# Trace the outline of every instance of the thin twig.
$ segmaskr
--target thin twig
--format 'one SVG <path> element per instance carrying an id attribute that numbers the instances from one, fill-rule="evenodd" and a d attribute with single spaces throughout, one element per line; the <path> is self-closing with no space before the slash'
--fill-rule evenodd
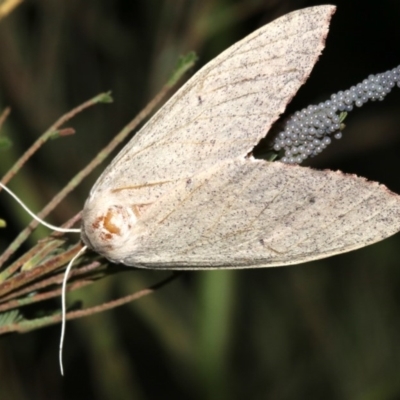
<path id="1" fill-rule="evenodd" d="M 115 308 L 128 303 L 135 300 L 152 293 L 157 290 L 174 280 L 178 278 L 183 272 L 174 272 L 172 275 L 161 281 L 153 285 L 148 288 L 140 290 L 140 291 L 116 300 L 111 301 L 98 306 L 91 307 L 87 309 L 83 310 L 72 311 L 68 313 L 66 319 L 69 320 L 75 319 L 91 315 L 108 310 Z M 61 315 L 59 315 L 59 320 L 61 320 Z"/>
<path id="2" fill-rule="evenodd" d="M 11 300 L 4 304 L 0 305 L 0 312 L 4 312 L 13 309 L 17 309 L 23 306 L 39 302 L 60 296 L 61 292 L 61 289 L 57 289 L 43 293 L 40 293 L 32 296 L 23 298 L 24 299 Z M 71 291 L 79 289 L 92 284 L 94 282 L 90 280 L 86 280 L 84 281 L 82 280 L 69 284 L 68 291 Z"/>
<path id="3" fill-rule="evenodd" d="M 7 274 L 10 270 L 8 269 L 2 272 L 2 277 L 4 280 L 0 285 L 0 296 L 3 296 L 55 270 L 59 268 L 68 262 L 80 249 L 82 247 L 80 243 L 76 243 L 73 247 L 61 254 L 55 256 L 49 260 L 45 261 L 39 268 L 39 266 L 31 270 L 23 271 L 19 273 L 12 279 L 8 279 Z"/>
<path id="4" fill-rule="evenodd" d="M 115 308 L 150 294 L 174 280 L 183 273 L 179 272 L 174 274 L 154 285 L 140 291 L 116 300 L 97 306 L 91 307 L 87 309 L 68 312 L 66 318 L 69 320 L 80 318 Z M 51 316 L 29 321 L 26 320 L 21 322 L 14 323 L 0 327 L 0 335 L 5 333 L 14 332 L 24 332 L 57 323 L 61 321 L 61 314 Z"/>
<path id="5" fill-rule="evenodd" d="M 0 6 L 0 19 L 4 18 L 6 16 L 10 13 L 21 3 L 22 3 L 22 0 L 7 0 L 2 4 Z"/>
<path id="6" fill-rule="evenodd" d="M 96 96 L 80 105 L 72 110 L 61 117 L 36 140 L 31 146 L 19 159 L 2 178 L 1 182 L 5 185 L 10 181 L 13 176 L 17 173 L 26 162 L 58 129 L 66 122 L 85 109 L 94 105 L 98 103 L 108 94 L 102 93 Z"/>
<path id="7" fill-rule="evenodd" d="M 54 246 L 49 247 L 49 238 L 53 237 L 56 238 L 65 234 L 62 232 L 53 232 L 50 237 L 48 237 L 38 242 L 38 244 L 32 248 L 8 267 L 8 268 L 0 273 L 0 289 L 2 283 L 16 272 L 17 272 L 22 265 L 24 265 L 38 253 L 42 251 L 43 248 L 47 247 L 49 251 L 53 250 L 57 245 L 57 241 L 54 240 Z M 74 225 L 81 217 L 81 211 L 61 226 L 64 228 L 68 228 Z"/>
<path id="8" fill-rule="evenodd" d="M 34 295 L 27 298 L 22 298 L 22 296 L 40 291 L 50 286 L 62 283 L 64 273 L 60 273 L 49 278 L 38 281 L 18 291 L 13 291 L 12 293 L 1 298 L 0 312 L 8 309 L 15 308 L 15 306 L 9 306 L 9 305 L 13 299 L 17 298 L 20 306 L 43 300 L 37 300 L 36 297 L 42 294 Z M 96 270 L 104 264 L 97 261 L 95 261 L 85 266 L 77 268 L 71 271 L 70 285 L 68 287 L 68 292 L 76 288 L 71 286 L 73 282 L 72 278 L 74 278 L 85 275 Z M 53 296 L 58 296 L 62 293 L 60 288 L 51 292 L 56 294 Z M 89 276 L 91 277 L 86 278 L 95 281 L 95 277 Z"/>
<path id="9" fill-rule="evenodd" d="M 4 123 L 11 111 L 11 109 L 10 107 L 6 107 L 0 115 L 0 131 Z"/>

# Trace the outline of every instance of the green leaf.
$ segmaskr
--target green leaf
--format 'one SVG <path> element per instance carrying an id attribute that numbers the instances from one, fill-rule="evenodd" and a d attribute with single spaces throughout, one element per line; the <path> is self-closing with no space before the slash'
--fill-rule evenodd
<path id="1" fill-rule="evenodd" d="M 111 95 L 112 92 L 110 90 L 109 92 L 103 93 L 97 96 L 94 100 L 95 102 L 100 103 L 112 103 L 113 101 L 113 99 Z"/>
<path id="2" fill-rule="evenodd" d="M 2 313 L 0 313 L 0 327 L 8 325 L 19 322 L 23 320 L 23 318 L 20 314 L 18 310 L 12 310 Z"/>
<path id="3" fill-rule="evenodd" d="M 12 144 L 11 140 L 10 139 L 6 137 L 0 136 L 0 151 L 4 151 L 10 148 Z"/>
<path id="4" fill-rule="evenodd" d="M 193 67 L 198 58 L 195 52 L 189 52 L 189 53 L 183 56 L 179 57 L 177 64 L 167 84 L 171 86 L 175 85 L 178 80 L 191 68 Z"/>

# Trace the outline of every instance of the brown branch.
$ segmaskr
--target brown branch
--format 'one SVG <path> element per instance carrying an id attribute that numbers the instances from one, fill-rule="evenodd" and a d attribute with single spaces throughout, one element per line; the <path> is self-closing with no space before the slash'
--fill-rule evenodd
<path id="1" fill-rule="evenodd" d="M 25 299 L 21 296 L 40 291 L 50 286 L 54 285 L 61 284 L 64 277 L 64 272 L 59 274 L 50 277 L 50 278 L 41 280 L 25 287 L 18 291 L 13 291 L 12 293 L 1 298 L 1 303 L 5 303 L 0 305 L 0 312 L 8 309 L 15 308 L 15 306 L 9 306 L 12 299 L 19 298 L 18 303 L 20 306 L 43 300 L 45 298 L 38 297 L 44 294 L 43 292 Z M 103 265 L 99 261 L 94 261 L 86 266 L 73 269 L 70 275 L 70 281 L 74 278 L 82 276 L 96 270 Z M 61 294 L 61 288 L 58 289 L 51 292 L 56 294 L 47 298 L 53 297 Z M 67 291 L 73 291 L 76 287 L 72 287 L 72 282 L 67 286 Z M 89 277 L 91 282 L 95 280 L 95 277 Z"/>
<path id="2" fill-rule="evenodd" d="M 4 123 L 11 111 L 11 109 L 10 107 L 6 107 L 0 115 L 0 131 Z"/>
<path id="3" fill-rule="evenodd" d="M 61 296 L 61 289 L 58 288 L 54 290 L 43 293 L 40 293 L 33 296 L 15 300 L 11 300 L 1 305 L 0 306 L 0 312 L 8 311 L 13 309 L 17 309 L 24 306 L 57 297 Z M 90 279 L 85 281 L 79 281 L 72 283 L 68 285 L 68 291 L 73 291 L 84 287 L 89 285 L 93 283 Z"/>
<path id="4" fill-rule="evenodd" d="M 73 109 L 69 112 L 65 114 L 61 117 L 42 134 L 31 146 L 19 159 L 2 178 L 1 182 L 5 185 L 9 182 L 12 178 L 21 168 L 34 153 L 55 133 L 62 125 L 72 118 L 77 114 L 90 107 L 100 102 L 107 94 L 103 93 L 87 101 Z"/>
<path id="5" fill-rule="evenodd" d="M 175 279 L 183 273 L 181 272 L 177 272 L 165 279 L 150 287 L 117 300 L 111 301 L 98 306 L 91 307 L 87 309 L 68 312 L 66 318 L 68 320 L 80 318 L 115 308 L 150 294 L 164 286 Z M 29 321 L 25 320 L 20 322 L 14 323 L 0 327 L 0 335 L 11 332 L 25 332 L 60 322 L 62 318 L 61 314 L 55 315 L 38 319 Z"/>
<path id="6" fill-rule="evenodd" d="M 50 237 L 48 237 L 42 240 L 35 246 L 31 249 L 0 273 L 0 289 L 1 287 L 1 283 L 5 281 L 9 277 L 19 270 L 20 267 L 25 264 L 36 254 L 41 251 L 42 248 L 46 247 L 49 243 L 49 239 L 52 237 L 56 238 L 64 235 L 64 232 L 53 232 Z M 74 225 L 78 221 L 79 221 L 81 217 L 81 213 L 80 212 L 73 217 L 61 226 L 64 228 L 69 228 Z"/>
<path id="7" fill-rule="evenodd" d="M 4 281 L 0 285 L 0 297 L 5 295 L 53 271 L 68 263 L 73 257 L 81 249 L 82 245 L 78 243 L 70 249 L 61 254 L 57 255 L 53 257 L 49 260 L 31 270 L 23 271 L 14 276 L 12 279 L 8 279 L 7 273 L 9 272 L 9 269 L 3 271 L 2 275 L 3 279 L 5 277 Z"/>
<path id="8" fill-rule="evenodd" d="M 6 16 L 10 13 L 21 3 L 22 3 L 22 0 L 7 0 L 1 4 L 0 5 L 0 20 Z"/>

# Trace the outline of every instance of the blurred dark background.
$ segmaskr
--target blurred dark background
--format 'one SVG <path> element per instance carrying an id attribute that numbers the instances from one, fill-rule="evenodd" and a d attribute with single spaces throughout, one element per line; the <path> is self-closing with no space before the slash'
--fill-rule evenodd
<path id="1" fill-rule="evenodd" d="M 154 295 L 110 312 L 68 323 L 64 354 L 66 377 L 60 377 L 57 358 L 60 327 L 56 326 L 21 335 L 0 337 L 0 399 L 245 399 L 400 399 L 400 235 L 385 241 L 358 251 L 299 266 L 257 270 L 188 273 Z M 48 142 L 9 185 L 35 210 L 46 204 L 152 97 L 167 79 L 179 55 L 194 49 L 200 57 L 197 69 L 230 45 L 262 25 L 292 10 L 323 3 L 297 0 L 131 0 L 108 1 L 104 0 L 27 0 L 0 23 L 0 109 L 11 105 L 12 113 L 2 131 L 15 143 L 10 151 L 0 153 L 0 174 L 4 173 L 32 142 L 62 114 L 99 92 L 112 90 L 115 101 L 112 105 L 99 105 L 83 113 L 68 124 L 77 130 L 77 135 Z M 340 0 L 331 27 L 326 49 L 308 81 L 289 106 L 289 112 L 323 100 L 332 93 L 349 87 L 373 73 L 381 72 L 400 64 L 400 2 L 393 0 Z M 309 164 L 316 168 L 338 169 L 384 183 L 393 191 L 400 193 L 400 90 L 396 87 L 384 102 L 368 104 L 348 116 L 343 138 Z M 86 307 L 127 294 L 165 277 L 163 272 L 128 270 L 68 296 L 69 302 L 81 299 Z M 10 226 L 0 232 L 0 251 L 30 219 L 3 192 L 0 197 L 0 216 L 7 217 Z M 47 219 L 59 225 L 80 210 L 91 186 L 100 172 L 100 167 Z"/>

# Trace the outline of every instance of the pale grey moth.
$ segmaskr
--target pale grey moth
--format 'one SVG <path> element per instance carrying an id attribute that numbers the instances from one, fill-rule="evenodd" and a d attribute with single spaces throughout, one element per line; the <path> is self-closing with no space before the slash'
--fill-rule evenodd
<path id="1" fill-rule="evenodd" d="M 310 73 L 323 48 L 334 6 L 326 5 L 303 9 L 286 15 L 259 29 L 221 54 L 196 73 L 132 139 L 106 169 L 92 189 L 83 209 L 82 239 L 87 246 L 114 262 L 137 267 L 155 269 L 203 269 L 267 267 L 295 264 L 353 250 L 381 240 L 400 230 L 400 197 L 379 184 L 356 176 L 330 171 L 319 171 L 299 166 L 254 159 L 251 153 L 254 147 L 268 132 Z"/>

